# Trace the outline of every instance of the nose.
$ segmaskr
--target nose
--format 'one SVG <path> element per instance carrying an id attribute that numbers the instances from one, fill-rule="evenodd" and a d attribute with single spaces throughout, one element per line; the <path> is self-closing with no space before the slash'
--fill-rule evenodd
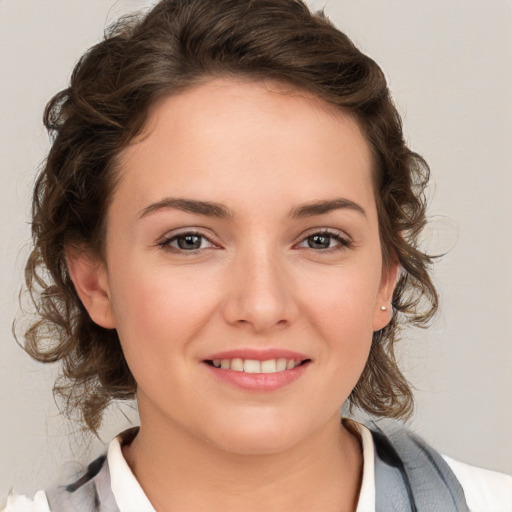
<path id="1" fill-rule="evenodd" d="M 233 262 L 227 274 L 226 294 L 222 309 L 224 318 L 229 324 L 244 327 L 251 330 L 255 333 L 265 333 L 274 329 L 278 329 L 290 324 L 297 318 L 299 309 L 296 297 L 291 271 L 287 266 L 285 261 L 270 250 L 263 250 L 256 251 L 248 251 L 237 256 Z"/>

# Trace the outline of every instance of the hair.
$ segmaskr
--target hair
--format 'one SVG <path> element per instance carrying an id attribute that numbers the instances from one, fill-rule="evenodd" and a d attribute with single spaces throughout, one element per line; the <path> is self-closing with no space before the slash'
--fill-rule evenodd
<path id="1" fill-rule="evenodd" d="M 103 259 L 106 215 L 119 172 L 115 158 L 143 128 L 149 109 L 160 97 L 181 92 L 214 77 L 241 77 L 253 80 L 276 80 L 306 91 L 350 113 L 357 120 L 371 148 L 375 163 L 374 182 L 384 266 L 396 262 L 402 267 L 392 300 L 393 315 L 389 324 L 373 336 L 369 358 L 360 378 L 349 398 L 349 404 L 375 416 L 408 417 L 413 409 L 412 391 L 397 365 L 394 349 L 402 327 L 409 323 L 424 327 L 438 308 L 437 294 L 428 273 L 433 258 L 420 250 L 419 237 L 426 223 L 425 188 L 429 178 L 429 168 L 423 158 L 409 149 L 404 140 L 400 117 L 392 101 L 383 71 L 330 22 L 322 11 L 313 14 L 301 0 L 161 0 L 151 11 L 123 18 L 108 29 L 103 40 L 86 52 L 76 65 L 68 87 L 53 96 L 44 112 L 44 122 L 53 143 L 35 183 L 32 207 L 33 248 L 26 265 L 25 282 L 36 316 L 24 333 L 24 349 L 39 362 L 60 362 L 62 372 L 53 389 L 67 415 L 77 414 L 87 428 L 97 434 L 105 408 L 112 400 L 134 398 L 137 385 L 124 357 L 116 330 L 103 329 L 92 321 L 77 294 L 67 268 L 65 250 L 71 246 L 85 248 Z"/>

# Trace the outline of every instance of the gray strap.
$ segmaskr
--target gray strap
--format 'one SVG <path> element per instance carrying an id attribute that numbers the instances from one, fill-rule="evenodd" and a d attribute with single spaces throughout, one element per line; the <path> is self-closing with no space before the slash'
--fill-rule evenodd
<path id="1" fill-rule="evenodd" d="M 412 498 L 408 487 L 405 483 L 402 471 L 397 466 L 386 463 L 376 452 L 375 461 L 376 507 L 377 512 L 391 511 L 396 512 L 415 512 L 412 503 Z"/>
<path id="2" fill-rule="evenodd" d="M 469 512 L 462 487 L 449 466 L 438 452 L 433 449 L 422 439 L 397 422 L 388 422 L 384 428 L 373 423 L 371 428 L 376 450 L 375 478 L 376 482 L 376 512 L 393 510 L 399 512 Z"/>

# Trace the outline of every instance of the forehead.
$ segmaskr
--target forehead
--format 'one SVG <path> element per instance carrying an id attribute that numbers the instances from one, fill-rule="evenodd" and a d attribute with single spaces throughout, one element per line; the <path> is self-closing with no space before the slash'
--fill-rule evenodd
<path id="1" fill-rule="evenodd" d="M 372 192 L 372 158 L 368 144 L 353 116 L 309 93 L 279 82 L 223 79 L 215 79 L 201 84 L 181 93 L 163 98 L 153 105 L 141 134 L 121 153 L 118 161 L 120 172 L 118 189 L 129 188 L 147 201 L 157 201 L 159 195 L 172 192 L 172 196 L 189 195 L 191 191 L 205 199 L 213 193 L 234 202 L 246 192 L 259 191 L 267 196 L 279 191 L 281 196 L 296 197 L 298 201 L 328 195 L 331 188 L 351 187 L 356 194 L 363 195 Z M 330 196 L 339 195 L 332 189 Z"/>

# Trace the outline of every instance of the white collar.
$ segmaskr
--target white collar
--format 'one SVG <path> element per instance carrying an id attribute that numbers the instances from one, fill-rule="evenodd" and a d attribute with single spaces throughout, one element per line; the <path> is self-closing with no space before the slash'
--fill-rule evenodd
<path id="1" fill-rule="evenodd" d="M 375 463 L 375 449 L 372 435 L 369 429 L 363 425 L 353 420 L 348 419 L 344 419 L 345 422 L 349 422 L 359 434 L 361 442 L 363 454 L 363 472 L 360 493 L 356 512 L 375 512 L 375 473 L 374 469 Z"/>
<path id="2" fill-rule="evenodd" d="M 156 512 L 134 475 L 124 457 L 122 450 L 123 432 L 111 441 L 108 449 L 107 456 L 111 482 L 111 488 L 120 511 L 121 512 Z"/>
<path id="3" fill-rule="evenodd" d="M 151 504 L 131 470 L 123 455 L 121 447 L 124 433 L 122 433 L 110 442 L 107 454 L 112 490 L 120 512 L 156 512 Z M 363 473 L 360 494 L 356 512 L 375 512 L 375 489 L 374 466 L 374 447 L 371 433 L 365 426 L 352 420 L 343 419 L 349 423 L 360 436 L 363 450 Z"/>

